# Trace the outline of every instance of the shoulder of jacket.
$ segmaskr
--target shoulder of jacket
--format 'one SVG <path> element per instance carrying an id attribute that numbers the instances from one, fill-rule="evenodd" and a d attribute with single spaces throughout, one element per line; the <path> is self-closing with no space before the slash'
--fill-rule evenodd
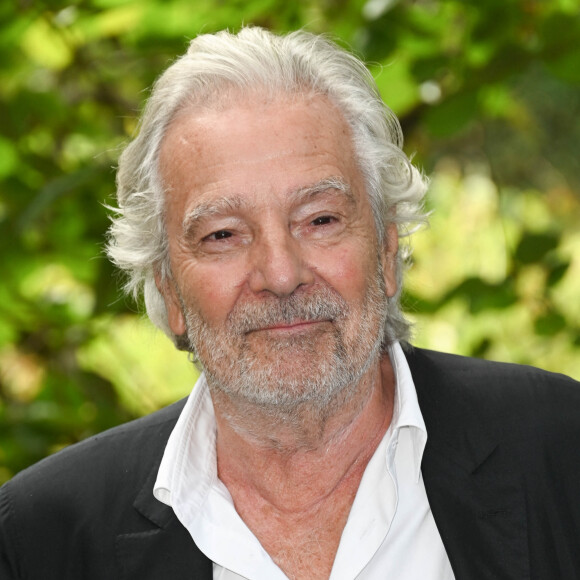
<path id="1" fill-rule="evenodd" d="M 411 347 L 407 347 L 405 352 L 413 377 L 432 382 L 443 380 L 451 387 L 475 391 L 485 397 L 497 391 L 507 396 L 512 396 L 520 393 L 529 395 L 532 387 L 538 395 L 544 390 L 551 391 L 560 388 L 580 396 L 580 383 L 568 376 L 527 365 L 494 361 Z"/>
<path id="2" fill-rule="evenodd" d="M 406 353 L 423 415 L 432 424 L 446 420 L 453 424 L 460 418 L 481 429 L 494 425 L 505 434 L 509 433 L 523 437 L 533 437 L 539 440 L 561 440 L 574 434 L 576 438 L 580 436 L 580 383 L 568 376 L 525 365 L 491 361 L 420 349 L 411 347 Z"/>
<path id="3" fill-rule="evenodd" d="M 111 483 L 118 479 L 127 480 L 143 478 L 160 459 L 170 434 L 184 405 L 182 400 L 149 415 L 118 426 L 90 437 L 78 443 L 69 446 L 25 469 L 4 485 L 14 494 L 35 495 L 41 490 L 45 493 L 74 485 L 91 489 L 104 477 Z"/>

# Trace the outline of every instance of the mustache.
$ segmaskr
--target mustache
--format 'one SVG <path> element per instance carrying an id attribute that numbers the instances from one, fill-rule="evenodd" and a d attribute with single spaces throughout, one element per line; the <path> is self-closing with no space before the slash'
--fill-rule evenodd
<path id="1" fill-rule="evenodd" d="M 320 287 L 316 291 L 305 293 L 296 293 L 283 297 L 273 297 L 269 300 L 236 305 L 227 317 L 227 324 L 230 331 L 240 335 L 273 326 L 301 322 L 310 322 L 328 320 L 334 320 L 348 315 L 349 309 L 347 302 L 340 296 L 328 288 Z"/>

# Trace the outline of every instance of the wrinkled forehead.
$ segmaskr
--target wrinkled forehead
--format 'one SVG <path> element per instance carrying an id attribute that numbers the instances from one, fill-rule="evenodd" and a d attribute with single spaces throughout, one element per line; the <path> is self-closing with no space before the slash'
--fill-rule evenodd
<path id="1" fill-rule="evenodd" d="M 163 177 L 167 178 L 167 168 L 174 164 L 175 143 L 194 149 L 198 157 L 211 155 L 212 148 L 224 146 L 243 133 L 245 139 L 239 152 L 239 160 L 245 159 L 250 151 L 263 147 L 263 157 L 274 160 L 282 152 L 276 147 L 268 148 L 272 143 L 277 145 L 276 135 L 280 136 L 278 142 L 283 141 L 284 134 L 293 134 L 297 140 L 285 140 L 289 148 L 298 148 L 301 140 L 318 141 L 320 147 L 333 148 L 354 161 L 355 155 L 351 129 L 341 113 L 328 97 L 313 92 L 289 94 L 285 93 L 263 93 L 258 89 L 250 94 L 237 92 L 227 92 L 213 100 L 185 104 L 173 118 L 166 129 L 160 145 L 160 167 Z M 227 163 L 237 163 L 235 159 L 230 158 Z"/>
<path id="2" fill-rule="evenodd" d="M 177 108 L 169 123 L 168 128 L 174 123 L 185 116 L 202 116 L 209 113 L 223 113 L 233 108 L 246 107 L 266 108 L 277 105 L 290 107 L 300 103 L 309 103 L 322 98 L 335 113 L 343 117 L 338 108 L 326 94 L 317 91 L 310 87 L 304 86 L 289 87 L 289 88 L 272 85 L 268 86 L 260 85 L 249 87 L 240 87 L 230 82 L 224 80 L 191 94 L 186 95 Z"/>
<path id="3" fill-rule="evenodd" d="M 183 211 L 194 203 L 228 195 L 279 195 L 286 199 L 287 194 L 332 178 L 340 180 L 360 199 L 365 195 L 366 189 L 356 162 L 349 128 L 333 105 L 323 96 L 308 96 L 289 101 L 281 99 L 267 103 L 252 101 L 237 101 L 228 108 L 191 109 L 175 120 L 167 133 L 161 153 L 160 165 L 165 187 L 166 199 L 176 209 L 173 201 L 180 199 Z"/>

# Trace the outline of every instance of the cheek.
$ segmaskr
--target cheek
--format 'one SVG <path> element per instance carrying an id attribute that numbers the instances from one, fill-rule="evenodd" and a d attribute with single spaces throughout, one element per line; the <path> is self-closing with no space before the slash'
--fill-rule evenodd
<path id="1" fill-rule="evenodd" d="M 194 308 L 208 324 L 224 321 L 235 305 L 243 285 L 243 274 L 230 265 L 214 264 L 187 268 L 181 280 L 182 295 L 188 306 Z"/>
<path id="2" fill-rule="evenodd" d="M 353 249 L 342 249 L 330 253 L 325 256 L 319 256 L 318 274 L 348 302 L 353 303 L 362 302 L 367 292 L 370 280 L 376 268 L 376 264 L 368 259 L 369 252 L 362 253 Z"/>

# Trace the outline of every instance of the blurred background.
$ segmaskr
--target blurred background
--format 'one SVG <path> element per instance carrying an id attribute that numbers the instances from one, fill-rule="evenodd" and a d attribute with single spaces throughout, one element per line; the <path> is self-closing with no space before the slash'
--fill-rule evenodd
<path id="1" fill-rule="evenodd" d="M 101 430 L 146 413 L 188 394 L 197 371 L 143 316 L 142 309 L 118 292 L 122 281 L 102 253 L 108 220 L 105 204 L 114 204 L 114 169 L 119 152 L 135 132 L 138 114 L 153 81 L 198 33 L 255 23 L 280 32 L 299 28 L 328 33 L 368 61 L 385 99 L 401 120 L 406 138 L 406 150 L 432 179 L 428 207 L 433 211 L 430 228 L 413 235 L 414 264 L 408 275 L 404 304 L 415 324 L 415 344 L 439 350 L 534 365 L 580 377 L 580 8 L 578 0 L 266 0 L 87 0 L 71 1 L 12 0 L 0 6 L 0 483 L 39 458 Z"/>

